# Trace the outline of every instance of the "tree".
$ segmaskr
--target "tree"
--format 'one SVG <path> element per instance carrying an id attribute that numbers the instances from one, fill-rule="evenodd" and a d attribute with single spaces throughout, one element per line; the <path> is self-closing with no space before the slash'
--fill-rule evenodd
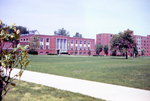
<path id="1" fill-rule="evenodd" d="M 145 53 L 145 50 L 144 47 L 141 51 L 142 57 Z"/>
<path id="2" fill-rule="evenodd" d="M 89 57 L 91 55 L 91 51 L 89 49 L 88 53 Z"/>
<path id="3" fill-rule="evenodd" d="M 114 35 L 112 39 L 110 41 L 111 50 L 118 50 L 126 53 L 126 59 L 128 59 L 127 52 L 128 49 L 133 47 L 137 45 L 136 44 L 132 36 L 131 37 L 132 32 L 132 30 L 131 32 L 128 28 L 128 30 L 123 33 L 124 32 L 120 32 L 118 35 Z"/>
<path id="4" fill-rule="evenodd" d="M 13 26 L 16 24 L 14 24 L 11 26 L 2 26 L 1 19 L 0 21 L 0 27 L 1 25 L 0 32 L 0 64 L 0 101 L 2 100 L 10 89 L 16 86 L 16 84 L 14 82 L 15 79 L 18 78 L 20 79 L 24 71 L 29 63 L 29 60 L 27 58 L 27 53 L 26 48 L 27 50 L 28 46 L 27 44 L 26 46 L 18 44 L 20 36 L 20 31 L 15 29 L 17 28 Z M 15 67 L 16 69 L 16 67 L 20 68 L 20 70 L 17 75 L 11 76 L 11 72 L 12 72 Z M 9 30 L 14 30 L 13 33 L 9 33 Z M 11 50 L 8 50 L 8 48 L 12 48 L 12 52 Z"/>
<path id="5" fill-rule="evenodd" d="M 16 26 L 17 31 L 19 29 L 20 30 L 20 34 L 29 34 L 29 31 L 27 31 L 27 28 L 22 26 Z"/>
<path id="6" fill-rule="evenodd" d="M 40 44 L 39 39 L 41 38 L 36 35 L 35 35 L 32 37 L 31 38 L 28 44 L 29 45 L 29 49 L 34 51 L 38 49 L 40 46 Z"/>
<path id="7" fill-rule="evenodd" d="M 96 54 L 99 55 L 102 50 L 103 50 L 103 45 L 99 44 L 96 44 L 95 47 Z"/>
<path id="8" fill-rule="evenodd" d="M 69 32 L 67 32 L 63 27 L 62 29 L 58 29 L 58 31 L 54 31 L 54 35 L 65 36 L 66 36 L 70 37 Z"/>
<path id="9" fill-rule="evenodd" d="M 77 50 L 75 50 L 75 55 L 77 55 Z"/>
<path id="10" fill-rule="evenodd" d="M 104 51 L 107 56 L 108 53 L 108 44 L 104 46 Z"/>
<path id="11" fill-rule="evenodd" d="M 81 33 L 80 35 L 77 31 L 76 34 L 72 37 L 79 38 L 83 38 Z"/>
<path id="12" fill-rule="evenodd" d="M 134 57 L 134 53 L 136 57 L 138 54 L 138 50 L 136 46 L 132 48 L 132 54 Z"/>

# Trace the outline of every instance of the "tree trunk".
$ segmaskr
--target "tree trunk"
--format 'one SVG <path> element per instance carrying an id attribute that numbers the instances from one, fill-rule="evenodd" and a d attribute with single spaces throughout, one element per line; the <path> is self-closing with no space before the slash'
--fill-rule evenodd
<path id="1" fill-rule="evenodd" d="M 126 59 L 128 59 L 127 52 L 126 50 Z"/>
<path id="2" fill-rule="evenodd" d="M 0 79 L 0 101 L 2 101 L 2 93 L 3 83 Z"/>

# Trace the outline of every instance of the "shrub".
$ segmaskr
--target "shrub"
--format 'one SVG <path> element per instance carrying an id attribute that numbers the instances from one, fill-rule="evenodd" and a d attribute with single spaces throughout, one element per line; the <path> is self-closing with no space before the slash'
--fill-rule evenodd
<path id="1" fill-rule="evenodd" d="M 38 55 L 38 52 L 34 50 L 30 50 L 29 49 L 28 54 L 37 55 Z"/>
<path id="2" fill-rule="evenodd" d="M 53 53 L 49 53 L 46 55 L 56 55 L 58 54 Z"/>
<path id="3" fill-rule="evenodd" d="M 99 56 L 95 54 L 95 55 L 92 56 Z"/>
<path id="4" fill-rule="evenodd" d="M 61 52 L 61 54 L 68 54 L 68 52 Z"/>

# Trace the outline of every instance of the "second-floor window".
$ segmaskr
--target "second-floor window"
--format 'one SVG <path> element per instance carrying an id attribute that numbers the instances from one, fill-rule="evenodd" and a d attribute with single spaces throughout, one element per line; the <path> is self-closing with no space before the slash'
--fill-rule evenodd
<path id="1" fill-rule="evenodd" d="M 73 40 L 71 40 L 72 45 L 73 44 Z"/>
<path id="2" fill-rule="evenodd" d="M 49 38 L 46 38 L 46 42 L 49 42 Z"/>
<path id="3" fill-rule="evenodd" d="M 40 42 L 43 42 L 43 38 L 40 38 Z"/>

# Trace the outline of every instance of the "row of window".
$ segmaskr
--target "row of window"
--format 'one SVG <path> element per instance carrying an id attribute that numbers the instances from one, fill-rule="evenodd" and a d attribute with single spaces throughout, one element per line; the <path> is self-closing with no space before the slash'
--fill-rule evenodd
<path id="1" fill-rule="evenodd" d="M 20 42 L 28 42 L 28 38 L 23 38 L 25 39 L 20 39 Z"/>
<path id="2" fill-rule="evenodd" d="M 141 43 L 140 42 L 141 41 L 137 41 L 137 43 Z M 141 44 L 142 42 L 143 44 L 143 40 L 142 39 Z M 146 41 L 144 41 L 145 44 L 146 42 Z M 148 43 L 148 40 L 147 42 Z"/>
<path id="3" fill-rule="evenodd" d="M 101 37 L 101 35 L 98 36 Z M 109 36 L 112 37 L 112 35 Z"/>
<path id="4" fill-rule="evenodd" d="M 137 39 L 142 39 L 146 40 L 146 37 L 137 37 Z M 147 40 L 149 39 L 148 37 Z"/>
<path id="5" fill-rule="evenodd" d="M 78 47 L 76 45 L 75 50 L 78 50 Z M 82 47 L 80 46 L 79 50 L 82 50 Z M 73 46 L 71 46 L 71 50 L 73 50 Z M 86 48 L 85 46 L 83 50 L 86 50 Z M 88 50 L 90 50 L 90 47 L 88 47 Z"/>
<path id="6" fill-rule="evenodd" d="M 88 53 L 84 52 L 80 52 L 79 55 L 86 55 Z M 74 52 L 69 53 L 72 55 L 73 55 Z M 75 53 L 76 56 L 78 53 Z"/>
<path id="7" fill-rule="evenodd" d="M 78 40 L 75 40 L 75 43 L 78 44 Z M 74 42 L 74 40 L 71 40 L 72 45 Z M 80 44 L 82 44 L 82 40 L 80 40 Z M 86 44 L 86 41 L 84 41 L 84 44 Z M 88 44 L 90 44 L 90 41 L 88 41 Z M 69 39 L 68 42 L 69 44 Z"/>
<path id="8" fill-rule="evenodd" d="M 44 49 L 43 45 L 40 45 L 40 49 Z M 46 49 L 49 49 L 49 45 L 46 45 Z"/>
<path id="9" fill-rule="evenodd" d="M 43 42 L 43 38 L 40 38 L 40 42 Z M 46 38 L 46 42 L 49 42 L 49 38 Z"/>

